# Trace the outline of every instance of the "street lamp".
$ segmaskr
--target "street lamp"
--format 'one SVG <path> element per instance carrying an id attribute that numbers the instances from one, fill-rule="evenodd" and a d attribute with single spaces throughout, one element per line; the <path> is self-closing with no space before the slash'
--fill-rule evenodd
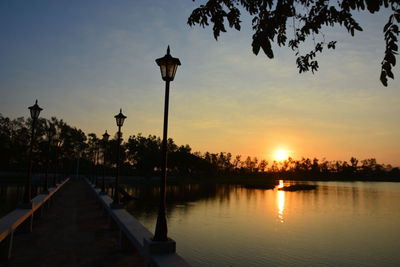
<path id="1" fill-rule="evenodd" d="M 119 184 L 119 177 L 120 157 L 120 145 L 122 133 L 121 132 L 121 128 L 123 125 L 124 121 L 127 117 L 126 116 L 122 114 L 122 109 L 120 109 L 120 113 L 114 116 L 116 120 L 116 123 L 118 127 L 118 131 L 117 148 L 117 159 L 116 165 L 117 163 L 116 173 L 115 184 L 113 202 L 111 206 L 113 208 L 123 208 L 120 204 L 119 194 L 118 190 Z"/>
<path id="2" fill-rule="evenodd" d="M 23 202 L 27 204 L 31 203 L 31 198 L 32 178 L 32 155 L 34 139 L 35 129 L 36 123 L 40 113 L 43 109 L 39 107 L 37 103 L 37 99 L 35 103 L 33 106 L 28 107 L 32 119 L 31 132 L 31 137 L 29 150 L 28 159 L 28 167 L 26 183 Z"/>
<path id="3" fill-rule="evenodd" d="M 54 139 L 53 143 L 55 147 L 55 169 L 53 177 L 53 187 L 56 187 L 56 183 L 58 179 L 59 171 L 60 173 L 59 162 L 59 156 L 60 152 L 63 142 L 63 141 L 60 136 L 59 136 Z"/>
<path id="4" fill-rule="evenodd" d="M 162 166 L 160 192 L 160 201 L 155 232 L 153 240 L 156 241 L 168 241 L 167 233 L 168 231 L 167 227 L 166 214 L 166 181 L 167 175 L 166 171 L 167 165 L 167 140 L 168 118 L 169 94 L 169 87 L 170 81 L 173 81 L 178 65 L 181 65 L 179 58 L 173 58 L 170 54 L 170 49 L 168 45 L 167 53 L 164 57 L 156 59 L 156 63 L 160 68 L 162 78 L 165 82 L 165 94 L 164 117 L 163 133 L 162 148 Z"/>
<path id="5" fill-rule="evenodd" d="M 77 158 L 76 169 L 76 176 L 75 174 L 76 179 L 79 179 L 79 172 L 80 164 L 81 150 L 81 146 L 80 144 L 76 144 L 75 149 Z"/>
<path id="6" fill-rule="evenodd" d="M 47 124 L 46 122 L 47 128 L 47 134 L 48 140 L 47 149 L 46 162 L 46 166 L 45 179 L 43 189 L 43 193 L 47 194 L 49 193 L 48 188 L 48 177 L 49 161 L 51 145 L 53 136 L 54 136 L 54 127 L 53 125 L 49 120 Z"/>
<path id="7" fill-rule="evenodd" d="M 95 140 L 94 149 L 95 147 L 94 156 L 95 161 L 94 164 L 94 173 L 95 183 L 95 187 L 98 187 L 98 167 L 99 155 L 99 151 L 100 147 L 99 140 Z"/>
<path id="8" fill-rule="evenodd" d="M 106 155 L 107 143 L 110 135 L 107 133 L 107 129 L 103 135 L 103 168 L 102 186 L 101 191 L 102 194 L 106 194 L 105 189 L 105 169 Z"/>

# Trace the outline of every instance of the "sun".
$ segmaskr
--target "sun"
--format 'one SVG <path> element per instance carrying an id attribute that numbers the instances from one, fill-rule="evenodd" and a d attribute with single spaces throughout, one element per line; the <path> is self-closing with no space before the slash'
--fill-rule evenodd
<path id="1" fill-rule="evenodd" d="M 289 157 L 289 152 L 287 150 L 283 149 L 277 149 L 274 154 L 274 159 L 277 161 L 283 161 L 288 159 Z"/>

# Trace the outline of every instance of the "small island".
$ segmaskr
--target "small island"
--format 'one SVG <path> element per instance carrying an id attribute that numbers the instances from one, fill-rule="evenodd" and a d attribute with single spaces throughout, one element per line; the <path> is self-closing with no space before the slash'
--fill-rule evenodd
<path id="1" fill-rule="evenodd" d="M 317 188 L 317 186 L 316 185 L 302 184 L 293 184 L 295 185 L 285 186 L 278 188 L 278 190 L 287 191 L 298 191 L 309 190 L 313 190 Z"/>

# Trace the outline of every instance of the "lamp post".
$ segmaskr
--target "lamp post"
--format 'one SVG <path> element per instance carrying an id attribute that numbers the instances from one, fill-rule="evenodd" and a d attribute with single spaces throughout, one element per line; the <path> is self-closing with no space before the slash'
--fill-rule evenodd
<path id="1" fill-rule="evenodd" d="M 31 203 L 31 198 L 32 178 L 32 156 L 34 139 L 35 129 L 36 123 L 40 113 L 43 109 L 39 107 L 37 103 L 37 99 L 34 105 L 29 107 L 30 113 L 32 120 L 31 138 L 30 143 L 28 158 L 28 167 L 26 183 L 23 202 L 27 204 Z"/>
<path id="2" fill-rule="evenodd" d="M 107 143 L 110 135 L 107 133 L 107 129 L 103 135 L 103 168 L 102 186 L 101 191 L 102 194 L 106 194 L 105 189 L 105 171 L 106 155 Z"/>
<path id="3" fill-rule="evenodd" d="M 76 172 L 76 179 L 79 179 L 79 171 L 80 165 L 81 149 L 81 145 L 79 144 L 77 144 L 75 148 L 76 149 L 77 157 Z"/>
<path id="4" fill-rule="evenodd" d="M 56 187 L 56 183 L 58 179 L 59 171 L 60 173 L 59 162 L 59 156 L 61 148 L 63 143 L 63 142 L 59 135 L 58 138 L 55 139 L 54 144 L 56 149 L 55 158 L 56 162 L 55 163 L 55 174 L 53 177 L 53 186 Z"/>
<path id="5" fill-rule="evenodd" d="M 52 138 L 54 134 L 53 126 L 49 120 L 47 130 L 48 140 L 47 149 L 46 162 L 46 166 L 45 179 L 43 187 L 43 193 L 47 194 L 49 193 L 48 188 L 49 184 L 48 183 L 48 175 L 49 161 Z M 47 126 L 47 123 L 46 124 Z"/>
<path id="6" fill-rule="evenodd" d="M 118 189 L 119 185 L 119 177 L 120 157 L 120 145 L 122 133 L 121 132 L 121 128 L 123 125 L 124 121 L 127 117 L 126 116 L 122 114 L 122 109 L 120 109 L 120 113 L 114 116 L 116 120 L 116 123 L 118 127 L 117 149 L 117 153 L 116 164 L 117 164 L 116 171 L 115 186 L 114 191 L 113 202 L 111 206 L 113 208 L 121 208 L 120 202 Z"/>
<path id="7" fill-rule="evenodd" d="M 95 145 L 95 154 L 94 171 L 95 183 L 95 187 L 99 187 L 98 182 L 98 168 L 99 152 L 99 142 L 100 141 L 96 140 Z"/>
<path id="8" fill-rule="evenodd" d="M 170 54 L 170 49 L 168 45 L 167 53 L 164 57 L 156 59 L 157 64 L 160 68 L 162 78 L 165 82 L 165 94 L 164 117 L 163 131 L 162 150 L 162 170 L 161 174 L 160 197 L 160 201 L 155 232 L 153 240 L 156 241 L 168 241 L 167 233 L 168 231 L 167 227 L 166 214 L 166 181 L 167 175 L 166 171 L 167 165 L 167 141 L 168 119 L 169 95 L 169 88 L 170 82 L 174 80 L 174 78 L 178 65 L 181 65 L 179 58 L 173 58 Z"/>

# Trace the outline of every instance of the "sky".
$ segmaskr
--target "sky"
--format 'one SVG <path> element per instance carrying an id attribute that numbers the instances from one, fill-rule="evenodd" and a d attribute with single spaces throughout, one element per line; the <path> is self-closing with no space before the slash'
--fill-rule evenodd
<path id="1" fill-rule="evenodd" d="M 353 156 L 359 159 L 375 158 L 381 163 L 400 166 L 400 87 L 398 65 L 394 70 L 395 80 L 389 80 L 389 86 L 384 88 L 379 81 L 380 67 L 385 47 L 382 30 L 387 18 L 387 11 L 373 15 L 365 14 L 358 16 L 364 31 L 352 38 L 343 28 L 325 29 L 326 40 L 337 40 L 336 50 L 328 51 L 319 57 L 320 70 L 315 73 L 298 74 L 293 52 L 288 48 L 274 47 L 275 58 L 270 60 L 262 52 L 257 56 L 252 53 L 251 44 L 252 31 L 249 17 L 243 16 L 242 31 L 230 30 L 215 41 L 211 28 L 189 27 L 187 19 L 193 9 L 205 1 L 178 0 L 162 1 L 99 0 L 95 1 L 39 0 L 2 0 L 0 4 L 0 114 L 12 118 L 29 116 L 28 108 L 37 98 L 42 109 L 41 117 L 48 118 L 55 116 L 88 133 L 103 134 L 106 129 L 112 135 L 118 130 L 114 118 L 121 108 L 127 118 L 123 127 L 124 137 L 137 134 L 162 136 L 164 87 L 155 59 L 164 56 L 169 44 L 172 56 L 179 58 L 182 63 L 171 85 L 168 135 L 179 145 L 189 144 L 194 151 L 224 152 L 273 160 L 277 149 L 284 149 L 295 159 L 306 157 L 333 160 L 348 160 Z"/>

